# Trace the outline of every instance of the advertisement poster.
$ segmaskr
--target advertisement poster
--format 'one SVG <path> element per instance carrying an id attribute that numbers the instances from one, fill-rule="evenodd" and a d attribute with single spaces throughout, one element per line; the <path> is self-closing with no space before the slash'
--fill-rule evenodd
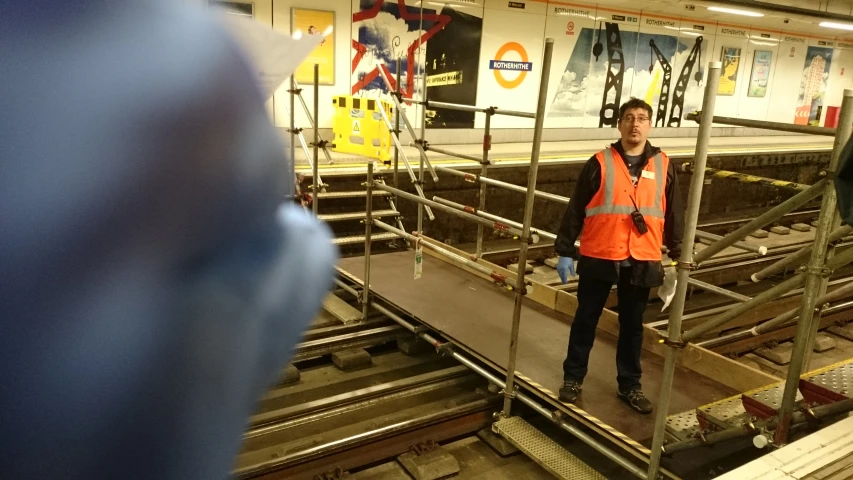
<path id="1" fill-rule="evenodd" d="M 769 80 L 771 63 L 772 63 L 772 52 L 756 50 L 754 56 L 748 91 L 748 97 L 765 97 Z"/>
<path id="2" fill-rule="evenodd" d="M 722 95 L 729 96 L 734 95 L 737 83 L 737 76 L 740 62 L 741 48 L 723 47 L 721 54 L 722 67 L 721 72 L 721 77 L 719 82 L 718 95 Z"/>
<path id="3" fill-rule="evenodd" d="M 480 49 L 483 27 L 483 9 L 474 5 L 444 5 L 438 15 L 449 17 L 449 23 L 426 43 L 425 62 L 425 69 L 428 99 L 440 102 L 473 105 L 476 101 L 479 72 Z M 474 128 L 475 113 L 439 108 L 427 108 L 426 113 L 426 127 L 431 128 Z"/>
<path id="4" fill-rule="evenodd" d="M 809 46 L 807 52 L 801 76 L 800 91 L 794 124 L 803 125 L 819 125 L 822 111 L 823 99 L 826 91 L 832 59 L 833 48 Z"/>
<path id="5" fill-rule="evenodd" d="M 292 32 L 300 31 L 305 35 L 320 35 L 327 34 L 325 39 L 306 59 L 296 70 L 295 75 L 297 82 L 304 85 L 313 84 L 313 64 L 319 64 L 319 85 L 334 85 L 335 81 L 334 63 L 335 55 L 335 44 L 333 27 L 335 22 L 335 13 L 331 11 L 292 8 Z"/>

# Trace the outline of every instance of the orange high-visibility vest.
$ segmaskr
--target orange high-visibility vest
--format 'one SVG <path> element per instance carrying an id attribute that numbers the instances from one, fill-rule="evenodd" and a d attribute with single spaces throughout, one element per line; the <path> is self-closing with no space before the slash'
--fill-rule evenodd
<path id="1" fill-rule="evenodd" d="M 669 161 L 665 154 L 658 152 L 642 171 L 636 187 L 634 185 L 624 161 L 616 150 L 612 147 L 596 154 L 601 170 L 601 183 L 598 190 L 586 206 L 586 215 L 581 236 L 580 254 L 588 257 L 618 261 L 631 257 L 643 261 L 660 261 L 664 226 L 664 216 L 666 207 L 665 190 Z M 649 231 L 641 236 L 631 218 L 631 214 L 635 209 L 631 196 L 645 221 Z"/>

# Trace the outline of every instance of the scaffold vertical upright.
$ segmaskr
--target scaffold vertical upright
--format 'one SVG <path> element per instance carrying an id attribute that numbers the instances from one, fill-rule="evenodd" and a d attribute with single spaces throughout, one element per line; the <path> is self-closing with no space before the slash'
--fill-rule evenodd
<path id="1" fill-rule="evenodd" d="M 531 229 L 534 201 L 534 195 L 536 187 L 546 104 L 549 76 L 554 44 L 554 38 L 546 38 L 542 66 L 537 105 L 534 122 L 534 131 L 531 158 L 528 173 L 528 180 L 521 234 L 515 294 L 507 370 L 507 378 L 504 390 L 504 398 L 503 415 L 508 418 L 511 413 L 512 400 L 515 388 L 514 382 L 522 304 L 527 291 L 525 280 L 528 243 Z"/>
<path id="2" fill-rule="evenodd" d="M 812 340 L 815 336 L 819 325 L 820 316 L 816 309 L 816 301 L 826 289 L 826 281 L 829 274 L 826 270 L 827 251 L 830 233 L 836 226 L 838 214 L 834 178 L 840 160 L 841 152 L 849 138 L 853 127 L 853 90 L 847 89 L 844 93 L 840 117 L 832 154 L 827 169 L 819 220 L 809 261 L 806 268 L 806 278 L 799 318 L 795 336 L 793 350 L 788 370 L 774 439 L 777 447 L 787 442 L 789 427 L 801 375 L 808 352 L 813 346 Z"/>
<path id="3" fill-rule="evenodd" d="M 647 479 L 656 479 L 659 471 L 663 444 L 664 432 L 672 389 L 677 354 L 682 345 L 682 321 L 690 271 L 694 266 L 693 251 L 708 151 L 714 108 L 719 81 L 719 73 L 722 67 L 721 62 L 710 62 L 705 88 L 702 111 L 702 119 L 698 135 L 695 157 L 696 168 L 693 174 L 689 192 L 683 237 L 681 258 L 677 262 L 678 275 L 675 294 L 669 317 L 668 335 L 665 344 L 667 345 L 659 397 Z"/>

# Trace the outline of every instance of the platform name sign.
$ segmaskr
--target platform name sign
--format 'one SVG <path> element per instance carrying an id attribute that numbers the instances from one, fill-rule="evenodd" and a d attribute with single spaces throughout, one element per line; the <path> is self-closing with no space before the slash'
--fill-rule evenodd
<path id="1" fill-rule="evenodd" d="M 572 16 L 592 19 L 594 16 L 590 10 L 586 10 L 577 8 L 564 7 L 560 6 L 553 6 L 551 12 L 553 15 L 568 16 Z"/>
<path id="2" fill-rule="evenodd" d="M 645 18 L 643 23 L 647 26 L 656 27 L 672 28 L 677 29 L 678 27 L 678 23 L 674 21 L 649 18 Z"/>
<path id="3" fill-rule="evenodd" d="M 526 77 L 527 73 L 532 71 L 533 67 L 533 63 L 528 61 L 529 58 L 526 50 L 519 42 L 508 42 L 499 48 L 494 59 L 489 61 L 489 69 L 493 71 L 497 83 L 502 87 L 506 89 L 513 89 L 519 86 L 523 82 Z M 513 52 L 520 57 L 521 61 L 513 61 L 503 60 L 504 56 L 509 52 Z M 521 72 L 514 78 L 508 78 L 501 72 L 508 71 Z"/>
<path id="4" fill-rule="evenodd" d="M 509 1 L 508 3 L 508 7 L 510 8 L 521 9 L 525 9 L 525 3 L 521 2 Z"/>

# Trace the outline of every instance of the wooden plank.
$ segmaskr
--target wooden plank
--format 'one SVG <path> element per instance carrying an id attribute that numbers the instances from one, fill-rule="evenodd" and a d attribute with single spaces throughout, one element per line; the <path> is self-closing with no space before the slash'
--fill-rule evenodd
<path id="1" fill-rule="evenodd" d="M 328 294 L 323 301 L 323 308 L 332 315 L 346 325 L 358 322 L 362 320 L 362 315 L 360 311 L 350 305 L 345 301 L 333 294 Z"/>

